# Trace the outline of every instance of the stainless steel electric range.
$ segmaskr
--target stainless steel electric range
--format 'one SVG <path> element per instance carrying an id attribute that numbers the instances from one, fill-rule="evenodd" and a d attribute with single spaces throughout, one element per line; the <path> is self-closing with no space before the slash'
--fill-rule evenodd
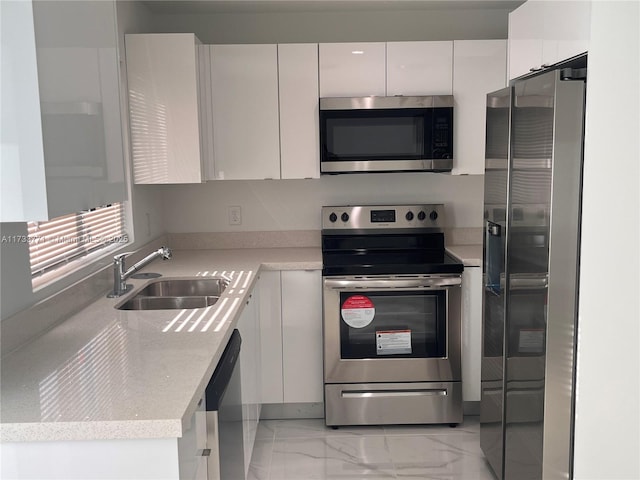
<path id="1" fill-rule="evenodd" d="M 444 252 L 444 205 L 387 205 L 381 206 L 335 206 L 322 208 L 324 376 L 325 416 L 327 426 L 389 424 L 458 423 L 462 421 L 462 401 L 460 343 L 461 283 L 462 265 Z"/>

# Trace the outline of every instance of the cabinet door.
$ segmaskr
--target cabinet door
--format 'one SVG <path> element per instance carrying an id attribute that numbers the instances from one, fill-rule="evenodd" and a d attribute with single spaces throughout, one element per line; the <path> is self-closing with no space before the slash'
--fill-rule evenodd
<path id="1" fill-rule="evenodd" d="M 2 126 L 0 133 L 2 172 L 0 176 L 0 222 L 42 221 L 48 219 L 46 178 L 41 125 L 36 48 L 32 4 L 28 1 L 21 2 L 3 2 L 0 18 L 2 67 L 0 71 L 1 86 Z"/>
<path id="2" fill-rule="evenodd" d="M 33 2 L 33 7 L 42 121 L 42 134 L 46 169 L 48 214 L 52 218 L 120 201 L 126 199 L 120 107 L 120 86 L 114 2 L 75 2 L 52 1 L 48 2 Z"/>
<path id="3" fill-rule="evenodd" d="M 470 41 L 454 41 L 454 68 L 453 91 L 455 105 L 454 110 L 454 163 L 453 174 L 483 174 L 484 170 L 486 99 L 486 94 L 504 87 L 506 83 L 506 40 L 470 40 Z"/>
<path id="4" fill-rule="evenodd" d="M 193 34 L 135 34 L 126 36 L 127 67 L 134 182 L 140 184 L 199 183 L 203 180 L 199 121 L 200 115 L 198 84 L 198 66 L 197 39 Z"/>
<path id="5" fill-rule="evenodd" d="M 390 96 L 397 95 L 452 95 L 453 59 L 453 42 L 449 41 L 432 42 L 387 42 L 387 65 L 386 69 L 387 87 L 386 94 Z"/>
<path id="6" fill-rule="evenodd" d="M 189 420 L 187 428 L 182 437 L 178 439 L 178 456 L 180 479 L 187 480 L 202 480 L 207 479 L 207 457 L 203 456 L 203 452 L 207 447 L 206 441 L 207 436 L 205 396 L 200 399 L 196 410 Z"/>
<path id="7" fill-rule="evenodd" d="M 328 43 L 319 45 L 319 67 L 320 97 L 372 96 L 370 95 L 382 96 L 386 95 L 385 76 L 386 52 L 385 43 Z"/>
<path id="8" fill-rule="evenodd" d="M 215 45 L 211 47 L 211 74 L 212 85 L 215 174 L 216 179 L 276 179 L 280 177 L 279 115 L 278 110 L 278 78 L 277 45 Z"/>
<path id="9" fill-rule="evenodd" d="M 319 128 L 318 97 L 319 93 L 318 80 L 318 44 L 279 44 L 278 49 L 279 111 L 280 117 L 280 145 L 281 179 L 319 178 Z"/>
<path id="10" fill-rule="evenodd" d="M 531 68 L 540 68 L 542 63 L 542 56 L 546 2 L 540 1 L 528 1 L 509 14 L 509 46 L 509 80 L 529 73 Z"/>
<path id="11" fill-rule="evenodd" d="M 462 296 L 462 321 L 461 330 L 462 352 L 462 384 L 464 401 L 480 401 L 481 397 L 480 383 L 481 379 L 482 333 L 482 269 L 478 267 L 465 267 L 463 275 Z"/>
<path id="12" fill-rule="evenodd" d="M 322 296 L 321 271 L 283 271 L 282 276 L 282 314 L 283 348 L 284 403 L 293 403 L 323 402 L 322 332 Z"/>
<path id="13" fill-rule="evenodd" d="M 242 409 L 245 474 L 248 470 L 258 425 L 260 410 L 260 401 L 259 397 L 261 388 L 260 367 L 260 333 L 258 320 L 259 310 L 259 288 L 257 285 L 250 296 L 240 317 L 237 325 L 242 338 L 240 358 Z"/>
<path id="14" fill-rule="evenodd" d="M 279 271 L 265 271 L 260 274 L 260 331 L 261 353 L 261 403 L 268 404 L 278 404 L 283 403 L 283 370 L 282 347 L 281 288 L 281 275 Z"/>
<path id="15" fill-rule="evenodd" d="M 111 203 L 123 201 L 126 197 L 120 109 L 120 89 L 114 2 L 66 2 L 58 1 L 36 2 L 2 2 L 2 121 L 1 138 L 2 150 L 1 201 L 0 219 L 5 222 L 45 220 Z"/>
<path id="16" fill-rule="evenodd" d="M 576 1 L 572 0 L 560 2 L 545 2 L 542 50 L 542 64 L 551 65 L 588 51 L 590 33 L 590 20 L 591 2 L 587 0 Z"/>
<path id="17" fill-rule="evenodd" d="M 199 73 L 198 78 L 199 102 L 200 141 L 204 180 L 215 180 L 215 170 L 213 144 L 213 116 L 211 66 L 211 45 L 197 45 Z"/>

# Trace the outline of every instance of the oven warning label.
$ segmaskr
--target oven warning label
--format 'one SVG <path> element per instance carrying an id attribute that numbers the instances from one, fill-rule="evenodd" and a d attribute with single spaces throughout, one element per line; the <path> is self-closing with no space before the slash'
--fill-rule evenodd
<path id="1" fill-rule="evenodd" d="M 376 331 L 376 337 L 377 355 L 412 354 L 411 339 L 411 330 L 394 330 L 392 331 Z"/>
<path id="2" fill-rule="evenodd" d="M 370 298 L 362 295 L 354 295 L 347 298 L 343 303 L 341 309 L 342 318 L 346 324 L 353 328 L 363 328 L 369 325 L 373 321 L 375 314 L 375 308 L 373 303 Z"/>

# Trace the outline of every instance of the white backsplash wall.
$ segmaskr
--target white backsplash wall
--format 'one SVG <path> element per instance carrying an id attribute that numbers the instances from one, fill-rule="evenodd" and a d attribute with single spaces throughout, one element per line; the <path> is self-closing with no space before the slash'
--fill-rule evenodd
<path id="1" fill-rule="evenodd" d="M 174 185 L 158 187 L 163 189 L 164 225 L 168 233 L 300 230 L 320 230 L 320 209 L 324 205 L 442 203 L 446 205 L 446 227 L 482 227 L 483 176 L 453 176 L 445 174 L 413 173 L 394 173 L 389 174 L 366 174 L 325 176 L 320 179 L 302 180 L 215 181 L 199 185 Z M 241 225 L 229 225 L 229 206 L 241 206 Z"/>

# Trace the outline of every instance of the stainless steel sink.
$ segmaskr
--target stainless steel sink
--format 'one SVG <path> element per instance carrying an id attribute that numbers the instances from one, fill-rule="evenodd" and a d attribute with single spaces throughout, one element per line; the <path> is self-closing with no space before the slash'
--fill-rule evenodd
<path id="1" fill-rule="evenodd" d="M 137 296 L 154 297 L 197 296 L 220 296 L 225 289 L 228 283 L 225 279 L 213 278 L 202 279 L 187 279 L 159 280 L 151 283 L 137 293 Z"/>
<path id="2" fill-rule="evenodd" d="M 116 308 L 123 310 L 150 310 L 173 309 L 187 309 L 202 308 L 214 305 L 220 297 L 214 296 L 188 296 L 166 297 L 144 297 L 136 296 Z"/>
<path id="3" fill-rule="evenodd" d="M 129 299 L 115 307 L 121 310 L 151 310 L 174 309 L 190 309 L 207 307 L 215 304 L 228 285 L 226 279 L 212 278 L 206 279 L 189 279 L 159 280 L 149 284 Z"/>

